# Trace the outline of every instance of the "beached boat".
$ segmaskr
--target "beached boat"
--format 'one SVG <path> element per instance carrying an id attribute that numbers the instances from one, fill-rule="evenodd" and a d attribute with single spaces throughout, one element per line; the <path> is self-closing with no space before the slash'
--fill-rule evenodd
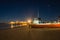
<path id="1" fill-rule="evenodd" d="M 44 22 L 36 18 L 35 18 L 30 25 L 31 27 L 40 28 L 60 28 L 60 22 L 56 21 L 53 21 L 53 23 L 49 22 L 47 23 L 48 22 Z"/>
<path id="2" fill-rule="evenodd" d="M 60 24 L 59 23 L 55 23 L 51 24 L 47 23 L 48 24 L 31 24 L 29 25 L 33 28 L 60 28 Z"/>

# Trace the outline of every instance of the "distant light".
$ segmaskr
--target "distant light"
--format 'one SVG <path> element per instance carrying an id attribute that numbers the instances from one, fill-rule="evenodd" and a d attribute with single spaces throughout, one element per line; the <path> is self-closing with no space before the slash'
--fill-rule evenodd
<path id="1" fill-rule="evenodd" d="M 29 23 L 31 23 L 31 20 L 28 20 Z"/>
<path id="2" fill-rule="evenodd" d="M 10 24 L 15 24 L 15 22 L 11 21 Z"/>
<path id="3" fill-rule="evenodd" d="M 11 24 L 11 28 L 14 28 L 13 24 L 15 24 L 15 22 L 11 21 L 10 24 Z"/>
<path id="4" fill-rule="evenodd" d="M 21 25 L 23 26 L 27 26 L 27 23 L 23 24 Z"/>
<path id="5" fill-rule="evenodd" d="M 30 19 L 28 19 L 27 22 L 30 23 L 33 21 Z"/>

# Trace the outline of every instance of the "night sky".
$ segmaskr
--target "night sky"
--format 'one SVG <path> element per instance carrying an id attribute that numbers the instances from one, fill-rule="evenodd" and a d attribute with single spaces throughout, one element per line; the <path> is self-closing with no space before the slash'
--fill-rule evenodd
<path id="1" fill-rule="evenodd" d="M 56 17 L 60 16 L 60 1 L 58 0 L 0 0 L 0 22 L 5 22 L 14 21 L 19 20 L 17 21 L 24 20 L 25 20 L 29 18 L 33 18 L 37 17 L 37 14 L 39 10 L 39 17 L 45 20 L 51 20 L 56 19 Z"/>

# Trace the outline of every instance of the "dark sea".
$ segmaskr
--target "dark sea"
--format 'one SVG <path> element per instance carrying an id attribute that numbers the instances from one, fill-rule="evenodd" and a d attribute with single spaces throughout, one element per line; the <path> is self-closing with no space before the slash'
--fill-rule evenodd
<path id="1" fill-rule="evenodd" d="M 9 29 L 10 28 L 10 24 L 0 24 L 0 30 L 3 29 Z"/>

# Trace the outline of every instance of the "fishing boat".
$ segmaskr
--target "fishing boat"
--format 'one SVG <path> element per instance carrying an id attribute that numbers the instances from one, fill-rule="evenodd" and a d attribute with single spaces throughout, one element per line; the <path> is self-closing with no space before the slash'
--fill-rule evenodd
<path id="1" fill-rule="evenodd" d="M 54 23 L 48 22 L 49 23 L 41 21 L 39 17 L 39 19 L 35 18 L 30 25 L 31 27 L 36 28 L 60 28 L 60 22 L 56 21 L 52 22 Z"/>

